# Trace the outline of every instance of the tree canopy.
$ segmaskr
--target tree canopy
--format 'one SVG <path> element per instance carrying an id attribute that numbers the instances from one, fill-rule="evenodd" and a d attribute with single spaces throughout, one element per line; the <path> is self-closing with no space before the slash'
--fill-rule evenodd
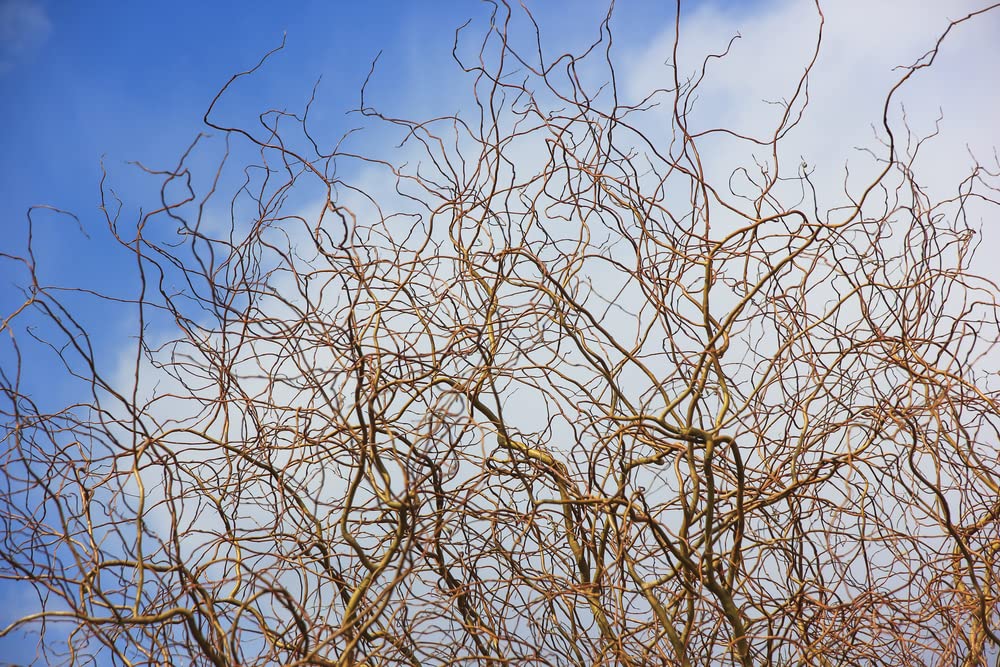
<path id="1" fill-rule="evenodd" d="M 899 69 L 875 122 L 876 147 L 861 153 L 837 184 L 787 148 L 812 110 L 810 80 L 823 49 L 821 10 L 814 11 L 816 41 L 764 130 L 716 126 L 700 115 L 700 91 L 731 47 L 681 63 L 682 18 L 658 86 L 638 93 L 621 87 L 610 13 L 587 48 L 553 55 L 527 9 L 499 3 L 487 21 L 457 30 L 454 56 L 468 86 L 468 103 L 453 115 L 411 120 L 390 112 L 364 87 L 354 116 L 392 140 L 377 146 L 351 133 L 334 141 L 310 132 L 310 108 L 267 111 L 254 126 L 233 126 L 219 109 L 231 88 L 283 54 L 274 51 L 222 89 L 204 118 L 214 137 L 198 139 L 174 168 L 148 171 L 161 187 L 160 203 L 132 222 L 109 185 L 101 188 L 104 222 L 136 269 L 129 296 L 94 294 L 37 280 L 40 258 L 28 248 L 24 303 L 3 321 L 12 353 L 0 379 L 3 412 L 0 579 L 34 595 L 38 606 L 1 633 L 40 632 L 41 659 L 70 664 L 191 665 L 984 665 L 1000 649 L 1000 501 L 997 284 L 971 268 L 983 210 L 993 215 L 999 166 L 976 162 L 940 197 L 920 184 L 919 155 L 935 134 L 914 132 L 896 98 L 979 13 L 954 20 L 920 60 Z M 111 300 L 136 318 L 118 364 L 101 363 L 79 310 L 87 300 Z M 22 387 L 22 375 L 41 371 L 16 352 L 39 342 L 50 349 L 50 380 L 86 387 L 73 404 L 53 410 Z M 215 174 L 190 168 L 190 156 L 207 140 L 228 150 Z"/>

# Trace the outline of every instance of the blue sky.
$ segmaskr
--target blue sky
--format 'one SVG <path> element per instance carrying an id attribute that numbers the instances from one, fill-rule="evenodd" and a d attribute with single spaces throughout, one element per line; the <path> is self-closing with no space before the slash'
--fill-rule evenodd
<path id="1" fill-rule="evenodd" d="M 469 18 L 485 19 L 489 6 L 471 1 L 336 3 L 304 0 L 292 10 L 276 2 L 95 2 L 0 0 L 0 252 L 23 253 L 28 207 L 44 203 L 76 213 L 89 239 L 67 219 L 40 213 L 36 233 L 43 275 L 51 281 L 114 291 L 128 288 L 129 258 L 112 245 L 99 210 L 102 158 L 113 188 L 123 197 L 127 217 L 156 204 L 156 184 L 126 163 L 136 160 L 154 168 L 168 168 L 203 128 L 202 117 L 214 95 L 232 74 L 252 66 L 287 33 L 287 48 L 255 76 L 233 88 L 218 111 L 245 124 L 271 106 L 301 111 L 318 77 L 323 77 L 312 117 L 321 133 L 336 138 L 355 121 L 344 113 L 357 106 L 359 88 L 375 55 L 383 51 L 372 93 L 380 104 L 403 106 L 411 117 L 422 117 L 447 104 L 462 80 L 450 54 L 454 29 Z M 815 100 L 832 105 L 820 124 L 798 139 L 811 160 L 834 151 L 850 151 L 874 120 L 864 102 L 877 102 L 894 65 L 913 61 L 943 26 L 943 14 L 929 2 L 912 11 L 901 2 L 870 7 L 865 2 L 845 2 L 839 22 L 831 15 L 828 51 L 815 90 Z M 960 159 L 971 137 L 987 147 L 1000 143 L 996 135 L 998 47 L 968 37 L 943 60 L 939 76 L 920 83 L 929 114 L 944 108 L 954 151 L 938 157 L 942 169 Z M 739 29 L 751 44 L 809 44 L 811 2 L 766 2 L 690 3 L 692 41 L 725 39 Z M 661 37 L 671 26 L 672 3 L 641 0 L 619 3 L 613 22 L 618 55 L 631 66 L 627 79 L 637 89 L 648 88 L 649 76 L 665 59 Z M 762 48 L 734 54 L 735 69 L 705 88 L 708 113 L 736 122 L 755 122 L 767 93 L 746 86 L 781 69 L 779 61 L 764 61 Z M 538 4 L 539 20 L 554 42 L 592 40 L 604 3 L 562 1 Z M 90 301 L 81 315 L 97 325 L 95 340 L 112 358 L 128 331 L 128 321 Z M 0 260 L 0 318 L 18 304 L 25 273 L 11 261 Z M 26 381 L 45 400 L 57 403 L 68 397 L 65 389 L 48 385 L 45 365 L 32 367 Z M 33 652 L 14 639 L 0 640 L 0 660 L 29 661 Z M 197 157 L 207 176 L 219 152 L 217 143 Z M 9 363 L 9 348 L 1 342 L 0 365 Z M 996 35 L 996 17 L 983 24 Z M 859 96 L 837 100 L 843 89 Z"/>
<path id="2" fill-rule="evenodd" d="M 202 116 L 216 92 L 232 75 L 253 65 L 287 33 L 286 49 L 254 77 L 229 90 L 219 110 L 226 117 L 252 123 L 259 112 L 272 107 L 301 111 L 317 79 L 323 77 L 311 118 L 321 134 L 336 138 L 356 121 L 344 113 L 358 105 L 358 93 L 373 58 L 382 51 L 372 89 L 379 103 L 402 103 L 411 117 L 420 117 L 440 103 L 448 86 L 460 80 L 450 52 L 455 28 L 469 19 L 485 20 L 490 6 L 474 1 L 337 3 L 314 1 L 299 2 L 293 11 L 272 2 L 77 3 L 36 0 L 0 0 L 0 138 L 0 251 L 24 254 L 28 207 L 45 204 L 75 213 L 89 240 L 69 218 L 38 212 L 35 235 L 43 279 L 111 291 L 129 282 L 129 259 L 114 247 L 99 209 L 102 159 L 109 175 L 108 184 L 125 202 L 123 219 L 156 204 L 156 183 L 127 163 L 134 160 L 153 168 L 170 168 L 203 127 Z M 553 41 L 593 39 L 606 4 L 565 2 L 543 3 L 536 11 L 543 26 L 558 26 L 549 33 Z M 622 3 L 613 23 L 622 34 L 645 42 L 669 24 L 671 3 L 643 2 Z M 25 276 L 21 266 L 0 261 L 0 310 L 7 313 L 20 302 Z M 113 339 L 119 319 L 91 301 L 85 310 Z M 221 152 L 209 148 L 202 158 L 206 175 Z M 48 385 L 46 397 L 60 396 Z"/>
<path id="3" fill-rule="evenodd" d="M 27 209 L 43 204 L 74 212 L 87 236 L 68 218 L 40 211 L 35 218 L 35 242 L 43 279 L 50 283 L 85 286 L 111 293 L 131 293 L 132 263 L 108 235 L 100 206 L 101 160 L 109 173 L 109 184 L 125 201 L 124 219 L 138 219 L 138 210 L 156 205 L 157 184 L 127 162 L 137 161 L 154 168 L 173 167 L 185 147 L 204 129 L 202 117 L 217 90 L 235 73 L 250 67 L 287 35 L 286 49 L 254 77 L 231 89 L 219 110 L 228 117 L 249 118 L 272 106 L 301 110 L 318 78 L 323 77 L 312 118 L 333 137 L 355 122 L 344 112 L 357 106 L 359 90 L 374 56 L 383 51 L 373 91 L 385 103 L 402 102 L 414 117 L 439 103 L 447 80 L 440 72 L 458 73 L 450 54 L 454 29 L 470 18 L 488 16 L 488 5 L 476 2 L 379 2 L 339 3 L 312 1 L 297 3 L 294 10 L 274 2 L 46 2 L 39 0 L 0 0 L 0 252 L 23 254 L 27 236 Z M 106 304 L 87 299 L 76 314 L 89 324 L 100 354 L 109 366 L 131 332 L 128 315 Z M 43 405 L 56 406 L 72 401 L 74 389 L 51 381 L 52 356 L 22 344 L 28 371 L 22 381 Z M 564 2 L 546 5 L 544 12 L 559 20 L 560 36 L 592 39 L 605 6 Z M 650 39 L 670 16 L 656 3 L 634 3 L 615 18 L 627 34 Z M 21 302 L 27 273 L 12 261 L 0 261 L 0 308 L 4 317 Z M 34 657 L 33 640 L 16 636 L 0 640 L 0 661 L 29 663 Z M 0 596 L 13 609 L 32 603 L 10 585 L 1 585 Z M 220 154 L 216 143 L 200 159 L 207 176 Z M 0 364 L 11 369 L 10 347 L 0 342 Z M 0 623 L 10 620 L 9 613 L 2 613 Z"/>
<path id="4" fill-rule="evenodd" d="M 7 47 L 0 82 L 0 112 L 4 120 L 4 150 L 0 160 L 0 214 L 6 243 L 23 241 L 25 212 L 30 205 L 45 203 L 78 213 L 89 230 L 98 222 L 100 166 L 103 155 L 115 189 L 128 200 L 143 201 L 133 191 L 143 180 L 125 162 L 134 160 L 161 169 L 175 163 L 181 151 L 203 129 L 201 117 L 215 93 L 232 74 L 251 65 L 288 34 L 288 49 L 249 86 L 235 88 L 227 99 L 231 107 L 244 103 L 261 111 L 269 101 L 299 108 L 318 77 L 323 75 L 325 97 L 341 112 L 356 103 L 356 91 L 379 48 L 395 51 L 396 63 L 405 61 L 406 46 L 422 34 L 434 35 L 435 22 L 425 15 L 407 14 L 404 5 L 349 4 L 335 11 L 331 3 L 303 3 L 299 12 L 280 11 L 273 3 L 171 3 L 166 13 L 147 3 L 31 3 L 5 0 L 7 10 L 17 5 L 43 11 L 47 24 L 33 24 L 38 36 L 21 49 Z M 100 244 L 89 244 L 82 253 L 78 233 L 53 234 L 42 231 L 52 265 L 101 257 Z M 405 72 L 399 72 L 398 83 L 410 80 Z"/>

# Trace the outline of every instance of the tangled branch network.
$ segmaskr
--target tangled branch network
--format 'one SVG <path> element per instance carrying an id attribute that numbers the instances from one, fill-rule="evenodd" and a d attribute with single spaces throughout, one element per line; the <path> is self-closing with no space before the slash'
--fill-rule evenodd
<path id="1" fill-rule="evenodd" d="M 773 127 L 760 136 L 703 124 L 696 105 L 702 84 L 728 52 L 708 55 L 690 76 L 677 63 L 682 19 L 661 87 L 637 97 L 620 89 L 608 16 L 590 48 L 549 57 L 531 13 L 500 3 L 469 56 L 472 26 L 456 33 L 455 58 L 468 83 L 469 103 L 460 114 L 412 122 L 373 107 L 367 83 L 355 117 L 401 142 L 386 157 L 362 151 L 354 134 L 328 148 L 310 129 L 308 112 L 267 111 L 256 127 L 229 127 L 213 102 L 205 121 L 229 150 L 256 152 L 255 161 L 234 166 L 244 180 L 226 194 L 232 155 L 206 183 L 192 175 L 188 152 L 175 169 L 148 172 L 161 184 L 161 205 L 130 224 L 109 186 L 101 186 L 106 226 L 137 271 L 128 298 L 46 285 L 33 247 L 19 259 L 28 277 L 23 305 L 3 320 L 4 342 L 0 579 L 36 602 L 1 635 L 37 634 L 41 663 L 131 665 L 986 665 L 1000 648 L 1000 500 L 997 285 L 969 268 L 981 235 L 968 211 L 994 211 L 999 166 L 978 163 L 937 199 L 917 183 L 917 155 L 934 136 L 917 136 L 896 117 L 894 99 L 973 15 L 955 21 L 886 95 L 877 148 L 860 155 L 870 179 L 845 181 L 836 193 L 782 149 L 811 110 L 808 85 L 824 41 L 819 37 Z M 103 364 L 76 308 L 87 299 L 128 308 L 136 324 L 124 363 Z M 83 388 L 71 406 L 51 410 L 23 386 L 32 368 L 24 345 L 46 346 L 52 380 Z M 708 155 L 716 141 L 755 159 L 722 172 Z M 227 202 L 225 224 L 205 213 Z"/>

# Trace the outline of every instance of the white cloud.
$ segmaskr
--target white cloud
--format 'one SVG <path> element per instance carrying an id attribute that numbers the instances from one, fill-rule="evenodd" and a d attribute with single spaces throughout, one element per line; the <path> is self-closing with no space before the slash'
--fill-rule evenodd
<path id="1" fill-rule="evenodd" d="M 879 120 L 885 95 L 902 73 L 897 67 L 911 64 L 930 49 L 949 21 L 976 9 L 973 3 L 866 2 L 851 0 L 824 6 L 825 24 L 820 56 L 809 82 L 810 106 L 804 123 L 792 138 L 812 153 L 812 159 L 830 161 L 832 154 L 846 159 L 855 145 L 869 143 L 871 122 Z M 741 34 L 729 58 L 714 61 L 701 91 L 707 121 L 730 122 L 749 131 L 772 126 L 780 110 L 763 101 L 789 97 L 815 43 L 819 20 L 809 2 L 779 2 L 767 13 L 749 18 L 705 8 L 687 19 L 682 34 L 681 69 L 687 72 L 699 65 L 705 53 L 721 48 L 732 35 Z M 993 86 L 976 85 L 989 78 L 1000 57 L 1000 45 L 989 37 L 996 32 L 1000 17 L 989 15 L 957 27 L 945 43 L 934 67 L 919 73 L 896 100 L 923 114 L 916 122 L 926 125 L 941 110 L 967 138 L 996 142 L 996 131 L 986 122 L 1000 99 Z M 668 30 L 639 58 L 632 83 L 633 89 L 648 90 L 662 73 L 672 36 Z M 969 126 L 973 115 L 978 115 L 976 127 Z"/>
<path id="2" fill-rule="evenodd" d="M 879 166 L 857 149 L 867 149 L 884 158 L 885 150 L 877 137 L 886 137 L 881 122 L 886 95 L 910 66 L 930 50 L 949 23 L 982 8 L 983 3 L 960 1 L 946 3 L 928 2 L 846 0 L 823 4 L 823 36 L 819 56 L 808 82 L 809 104 L 800 124 L 780 143 L 778 157 L 782 175 L 793 176 L 803 161 L 809 165 L 821 212 L 848 203 L 844 188 L 846 168 L 850 167 L 849 187 L 854 190 L 869 182 Z M 722 53 L 730 39 L 740 34 L 726 58 L 711 60 L 689 123 L 692 133 L 718 126 L 766 139 L 775 129 L 784 110 L 771 102 L 790 99 L 815 46 L 821 18 L 811 2 L 785 0 L 767 4 L 759 13 L 737 12 L 709 3 L 682 17 L 681 40 L 677 56 L 681 80 L 696 73 L 708 53 Z M 995 146 L 1000 145 L 1000 127 L 994 122 L 1000 105 L 1000 92 L 994 84 L 996 67 L 1000 64 L 1000 43 L 994 37 L 1000 29 L 1000 12 L 991 12 L 955 27 L 944 42 L 932 67 L 917 72 L 893 97 L 889 119 L 898 143 L 906 141 L 902 115 L 916 138 L 934 133 L 938 119 L 938 136 L 924 145 L 914 166 L 916 178 L 933 202 L 954 196 L 959 182 L 971 173 L 976 160 L 996 172 Z M 667 26 L 654 40 L 625 56 L 626 90 L 635 99 L 672 83 L 673 26 Z M 769 149 L 721 135 L 701 139 L 698 148 L 710 182 L 724 183 L 739 166 L 754 171 L 754 159 L 771 162 Z M 979 260 L 1000 252 L 1000 229 L 990 229 L 985 207 L 969 212 L 973 227 L 983 223 Z M 995 267 L 982 261 L 974 268 L 995 277 Z M 669 120 L 669 104 L 662 104 L 660 120 Z"/>
<path id="3" fill-rule="evenodd" d="M 32 0 L 0 0 L 0 73 L 11 69 L 18 59 L 42 46 L 50 34 L 52 26 L 44 7 L 39 3 Z"/>

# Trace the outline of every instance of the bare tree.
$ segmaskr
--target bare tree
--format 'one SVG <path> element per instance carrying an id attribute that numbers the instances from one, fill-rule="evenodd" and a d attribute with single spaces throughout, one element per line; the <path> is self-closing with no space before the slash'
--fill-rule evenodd
<path id="1" fill-rule="evenodd" d="M 894 94 L 918 71 L 933 64 L 941 42 L 902 74 L 887 98 L 869 182 L 844 187 L 845 205 L 823 211 L 809 168 L 781 152 L 790 131 L 808 112 L 808 82 L 815 54 L 766 137 L 701 126 L 693 104 L 712 55 L 692 77 L 672 63 L 669 84 L 630 104 L 618 90 L 608 20 L 586 52 L 546 57 L 536 26 L 523 47 L 508 26 L 531 15 L 498 4 L 475 57 L 464 57 L 465 32 L 456 34 L 456 60 L 467 74 L 476 104 L 458 115 L 416 122 L 380 112 L 363 93 L 358 114 L 403 140 L 389 158 L 355 150 L 350 135 L 331 149 L 311 133 L 307 114 L 268 111 L 256 128 L 229 127 L 212 104 L 204 120 L 227 145 L 257 151 L 233 197 L 227 226 L 207 219 L 230 164 L 202 186 L 182 159 L 175 169 L 149 172 L 163 181 L 161 206 L 129 225 L 109 187 L 101 188 L 107 226 L 134 260 L 139 280 L 128 303 L 138 322 L 127 373 L 100 363 L 71 303 L 96 296 L 44 284 L 31 248 L 22 260 L 31 277 L 23 306 L 3 321 L 14 351 L 34 332 L 62 360 L 61 375 L 85 382 L 90 393 L 62 411 L 45 410 L 22 388 L 22 376 L 40 370 L 12 362 L 3 370 L 3 580 L 36 594 L 39 608 L 0 632 L 40 631 L 41 659 L 68 664 L 188 665 L 844 665 L 987 665 L 1000 645 L 1000 465 L 997 460 L 1000 396 L 994 379 L 998 330 L 997 285 L 968 269 L 978 236 L 964 215 L 969 205 L 993 202 L 998 172 L 977 165 L 944 200 L 932 201 L 915 179 L 913 162 L 924 141 L 892 119 Z M 759 161 L 718 179 L 702 161 L 702 147 L 721 136 L 749 150 Z M 942 40 L 976 14 L 948 25 Z"/>

